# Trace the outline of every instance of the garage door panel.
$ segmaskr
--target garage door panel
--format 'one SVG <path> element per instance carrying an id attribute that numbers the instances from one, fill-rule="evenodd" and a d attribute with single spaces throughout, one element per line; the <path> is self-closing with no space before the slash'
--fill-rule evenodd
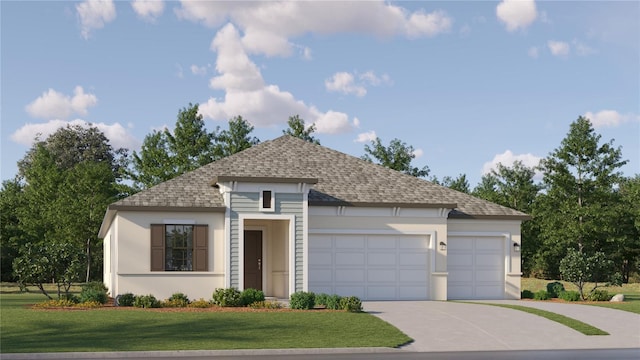
<path id="1" fill-rule="evenodd" d="M 447 246 L 449 253 L 454 252 L 457 250 L 473 250 L 473 239 L 469 238 L 457 238 L 453 241 L 451 241 L 455 239 L 451 238 L 453 239 L 449 239 L 449 242 Z"/>
<path id="2" fill-rule="evenodd" d="M 490 270 L 476 270 L 476 280 L 478 283 L 487 282 L 502 282 L 504 277 L 502 271 Z"/>
<path id="3" fill-rule="evenodd" d="M 473 280 L 473 271 L 471 270 L 466 270 L 464 271 L 449 271 L 448 278 L 449 282 L 469 282 L 470 285 Z"/>
<path id="4" fill-rule="evenodd" d="M 329 249 L 329 250 L 333 247 L 332 238 L 331 236 L 317 235 L 313 237 L 313 241 L 309 241 L 309 248 L 312 249 Z"/>
<path id="5" fill-rule="evenodd" d="M 364 300 L 426 300 L 429 295 L 429 242 L 427 236 L 386 235 L 332 235 L 328 236 L 310 236 L 309 291 L 333 293 L 343 296 L 357 296 Z M 331 243 L 331 249 L 317 245 L 321 241 Z M 322 255 L 315 256 L 312 249 L 317 249 Z"/>
<path id="6" fill-rule="evenodd" d="M 473 262 L 473 254 L 471 253 L 466 253 L 458 254 L 449 252 L 448 256 L 447 261 L 448 266 L 453 267 L 458 267 L 462 266 L 462 267 L 471 265 Z"/>
<path id="7" fill-rule="evenodd" d="M 481 285 L 476 287 L 476 292 L 475 296 L 478 298 L 491 299 L 502 299 L 502 296 L 496 295 L 503 292 L 503 287 L 499 285 L 497 285 L 487 286 Z"/>
<path id="8" fill-rule="evenodd" d="M 335 253 L 336 265 L 340 266 L 343 265 L 347 265 L 360 266 L 365 264 L 365 256 L 363 253 L 355 252 L 350 252 L 348 253 L 342 252 Z"/>
<path id="9" fill-rule="evenodd" d="M 503 247 L 502 241 L 501 239 L 487 238 L 480 238 L 476 239 L 476 251 L 481 251 L 485 250 L 494 251 L 502 251 L 502 245 Z"/>
<path id="10" fill-rule="evenodd" d="M 495 237 L 449 237 L 448 242 L 448 248 L 454 251 L 448 251 L 447 261 L 448 279 L 448 299 L 500 299 L 504 297 L 505 278 L 504 267 L 504 239 Z"/>
<path id="11" fill-rule="evenodd" d="M 502 254 L 489 254 L 477 253 L 476 256 L 476 265 L 479 266 L 491 266 L 495 267 L 497 265 L 495 264 L 499 264 L 503 261 Z"/>

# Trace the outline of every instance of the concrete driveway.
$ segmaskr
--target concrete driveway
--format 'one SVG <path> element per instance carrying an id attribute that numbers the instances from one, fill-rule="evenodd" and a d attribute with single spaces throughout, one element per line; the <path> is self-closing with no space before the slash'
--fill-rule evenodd
<path id="1" fill-rule="evenodd" d="M 401 348 L 405 350 L 418 352 L 449 351 L 533 350 L 558 349 L 640 348 L 640 315 L 624 311 L 585 305 L 506 300 L 491 302 L 537 307 L 568 316 L 592 325 L 611 334 L 606 336 L 587 336 L 563 325 L 535 315 L 516 310 L 485 305 L 453 302 L 427 301 L 378 302 L 368 301 L 363 303 L 364 310 L 371 313 L 392 324 L 412 338 L 414 342 Z"/>

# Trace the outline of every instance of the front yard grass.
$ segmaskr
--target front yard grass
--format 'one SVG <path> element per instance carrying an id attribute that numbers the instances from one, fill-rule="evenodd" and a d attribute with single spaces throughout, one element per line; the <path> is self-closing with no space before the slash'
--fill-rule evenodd
<path id="1" fill-rule="evenodd" d="M 580 304 L 610 308 L 640 314 L 640 283 L 629 283 L 621 286 L 599 287 L 599 289 L 608 291 L 610 295 L 620 294 L 624 294 L 625 298 L 625 302 L 575 302 L 576 304 Z M 535 293 L 540 290 L 546 290 L 546 285 L 555 280 L 549 280 L 530 278 L 522 278 L 521 287 L 522 290 L 530 290 Z M 573 290 L 577 291 L 577 287 L 572 283 L 564 281 L 560 281 L 564 286 L 566 290 Z M 589 283 L 584 287 L 585 291 L 588 291 L 593 288 L 593 284 Z"/>
<path id="2" fill-rule="evenodd" d="M 43 301 L 45 297 L 40 294 L 5 294 L 0 294 L 0 326 L 1 330 L 0 353 L 39 352 L 55 352 L 183 350 L 260 349 L 291 348 L 367 347 L 396 347 L 408 342 L 410 338 L 391 325 L 370 314 L 329 311 L 238 312 L 160 312 L 148 309 L 105 308 L 86 310 L 47 310 L 33 309 L 28 305 Z"/>

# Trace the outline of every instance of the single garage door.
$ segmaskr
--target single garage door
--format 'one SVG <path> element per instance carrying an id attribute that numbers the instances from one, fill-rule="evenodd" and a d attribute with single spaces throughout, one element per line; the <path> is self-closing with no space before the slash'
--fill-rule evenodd
<path id="1" fill-rule="evenodd" d="M 503 299 L 505 295 L 505 276 L 504 265 L 505 261 L 504 248 L 504 239 L 496 237 L 449 237 L 447 249 L 447 266 L 448 276 L 447 285 L 448 299 Z"/>
<path id="2" fill-rule="evenodd" d="M 374 235 L 337 235 L 310 235 L 309 244 L 309 290 L 318 293 L 337 294 L 343 296 L 357 296 L 363 300 L 424 300 L 429 298 L 429 236 L 396 236 Z"/>

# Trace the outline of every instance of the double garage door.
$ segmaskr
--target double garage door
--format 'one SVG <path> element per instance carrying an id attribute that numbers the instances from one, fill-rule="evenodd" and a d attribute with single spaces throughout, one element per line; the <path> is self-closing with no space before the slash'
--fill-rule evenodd
<path id="1" fill-rule="evenodd" d="M 428 236 L 408 235 L 326 235 L 310 235 L 309 244 L 309 290 L 318 293 L 337 294 L 343 296 L 357 296 L 364 300 L 430 300 L 429 287 L 431 260 Z M 505 238 L 489 237 L 449 236 L 447 247 L 447 299 L 503 299 L 505 295 Z"/>
<path id="2" fill-rule="evenodd" d="M 337 294 L 343 296 L 357 296 L 364 300 L 423 300 L 429 298 L 429 237 L 408 235 L 310 235 L 309 244 L 309 290 L 318 293 Z"/>

